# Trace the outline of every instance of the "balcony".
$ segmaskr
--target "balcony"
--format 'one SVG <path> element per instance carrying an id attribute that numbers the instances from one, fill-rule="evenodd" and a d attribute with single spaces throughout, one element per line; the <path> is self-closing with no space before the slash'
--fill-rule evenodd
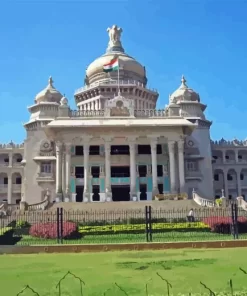
<path id="1" fill-rule="evenodd" d="M 202 173 L 199 171 L 186 171 L 185 174 L 185 178 L 188 179 L 197 179 L 201 180 L 203 177 Z"/>
<path id="2" fill-rule="evenodd" d="M 8 185 L 6 184 L 0 184 L 0 193 L 7 193 L 8 189 Z"/>
<path id="3" fill-rule="evenodd" d="M 0 162 L 0 167 L 8 167 L 9 166 L 9 162 Z"/>
<path id="4" fill-rule="evenodd" d="M 53 173 L 38 173 L 37 178 L 37 182 L 55 182 L 55 177 Z"/>
<path id="5" fill-rule="evenodd" d="M 12 192 L 20 192 L 21 190 L 22 184 L 12 184 Z"/>

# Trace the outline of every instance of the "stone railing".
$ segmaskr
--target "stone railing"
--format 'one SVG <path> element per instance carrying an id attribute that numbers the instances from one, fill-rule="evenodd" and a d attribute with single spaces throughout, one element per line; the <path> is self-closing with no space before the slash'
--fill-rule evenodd
<path id="1" fill-rule="evenodd" d="M 49 197 L 46 197 L 44 200 L 38 203 L 34 204 L 27 205 L 27 210 L 30 211 L 42 211 L 47 209 L 50 203 L 49 201 Z"/>
<path id="2" fill-rule="evenodd" d="M 229 141 L 230 140 L 226 140 L 222 138 L 221 140 L 217 141 L 215 141 L 211 140 L 211 145 L 218 146 L 240 146 L 244 147 L 243 146 L 247 147 L 247 140 L 237 140 L 237 139 Z"/>
<path id="3" fill-rule="evenodd" d="M 11 215 L 11 213 L 12 213 L 19 210 L 20 208 L 20 206 L 16 204 L 8 204 L 7 202 L 3 202 L 0 206 L 0 216 L 5 217 L 3 216 Z"/>
<path id="4" fill-rule="evenodd" d="M 158 194 L 153 197 L 153 199 L 157 201 L 170 200 L 187 200 L 188 198 L 188 197 L 187 193 L 182 193 L 178 194 Z"/>
<path id="5" fill-rule="evenodd" d="M 94 118 L 101 117 L 99 118 L 105 117 L 106 112 L 104 111 L 106 110 L 71 110 L 69 116 L 72 117 L 81 117 Z M 168 117 L 167 112 L 163 109 L 159 110 L 151 109 L 147 109 L 145 110 L 134 110 L 134 116 L 137 118 L 143 118 L 162 117 Z"/>
<path id="6" fill-rule="evenodd" d="M 24 143 L 20 144 L 16 144 L 11 142 L 12 143 L 4 144 L 0 144 L 0 149 L 3 148 L 24 148 Z"/>
<path id="7" fill-rule="evenodd" d="M 76 90 L 74 94 L 76 95 L 84 91 L 89 90 L 95 87 L 100 86 L 105 86 L 103 85 L 110 86 L 118 86 L 118 84 L 122 86 L 138 86 L 144 88 L 146 88 L 146 86 L 142 83 L 138 81 L 134 80 L 120 80 L 118 83 L 118 80 L 106 79 L 95 82 L 89 85 L 84 86 Z M 156 89 L 152 89 L 150 88 L 151 91 L 156 92 L 158 91 Z"/>
<path id="8" fill-rule="evenodd" d="M 193 199 L 199 206 L 206 207 L 215 207 L 216 205 L 214 201 L 212 200 L 206 199 L 201 197 L 194 191 L 193 190 L 192 197 L 193 195 Z"/>
<path id="9" fill-rule="evenodd" d="M 236 198 L 238 203 L 238 207 L 239 207 L 244 210 L 247 211 L 247 203 L 243 198 L 241 195 L 240 197 L 238 197 Z"/>

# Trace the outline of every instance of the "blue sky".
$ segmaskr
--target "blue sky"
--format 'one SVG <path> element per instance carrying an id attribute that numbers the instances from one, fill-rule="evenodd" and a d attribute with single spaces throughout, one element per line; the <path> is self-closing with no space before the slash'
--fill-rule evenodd
<path id="1" fill-rule="evenodd" d="M 224 138 L 231 139 L 235 137 L 244 140 L 247 136 L 246 128 L 247 108 L 246 84 L 247 78 L 247 20 L 246 16 L 247 2 L 243 0 L 173 0 L 169 1 L 161 0 L 84 1 L 74 0 L 15 0 L 1 0 L 0 23 L 0 142 L 21 142 L 25 137 L 25 131 L 21 124 L 28 121 L 29 116 L 27 106 L 32 105 L 36 94 L 46 86 L 48 78 L 52 74 L 57 89 L 66 95 L 75 110 L 73 94 L 75 90 L 83 85 L 86 67 L 96 58 L 105 52 L 108 40 L 107 27 L 116 24 L 123 27 L 122 42 L 126 52 L 134 57 L 146 67 L 149 87 L 158 89 L 160 94 L 158 107 L 162 109 L 168 101 L 168 97 L 180 84 L 181 74 L 185 75 L 188 85 L 200 93 L 202 102 L 208 105 L 206 113 L 208 119 L 213 121 L 210 136 L 214 139 Z"/>

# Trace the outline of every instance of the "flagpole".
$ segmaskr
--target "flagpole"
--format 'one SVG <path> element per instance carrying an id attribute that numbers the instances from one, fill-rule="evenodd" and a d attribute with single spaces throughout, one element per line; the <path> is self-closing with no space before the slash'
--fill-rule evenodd
<path id="1" fill-rule="evenodd" d="M 118 61 L 118 94 L 120 94 L 120 88 L 119 75 L 119 69 L 120 67 L 119 62 L 119 58 Z"/>

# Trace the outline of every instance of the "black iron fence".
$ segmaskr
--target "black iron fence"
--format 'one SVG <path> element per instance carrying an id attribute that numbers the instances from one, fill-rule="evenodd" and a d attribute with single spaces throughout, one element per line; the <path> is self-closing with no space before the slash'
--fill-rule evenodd
<path id="1" fill-rule="evenodd" d="M 239 239 L 247 239 L 247 212 L 238 208 L 236 204 L 232 204 L 229 208 L 208 208 L 194 209 L 191 213 L 190 209 L 176 209 L 172 210 L 154 209 L 149 205 L 140 210 L 105 211 L 66 211 L 62 208 L 58 208 L 56 211 L 24 212 L 17 212 L 0 219 L 0 245 L 17 245 L 72 244 L 92 244 L 123 243 L 152 242 L 162 242 L 207 241 Z"/>

